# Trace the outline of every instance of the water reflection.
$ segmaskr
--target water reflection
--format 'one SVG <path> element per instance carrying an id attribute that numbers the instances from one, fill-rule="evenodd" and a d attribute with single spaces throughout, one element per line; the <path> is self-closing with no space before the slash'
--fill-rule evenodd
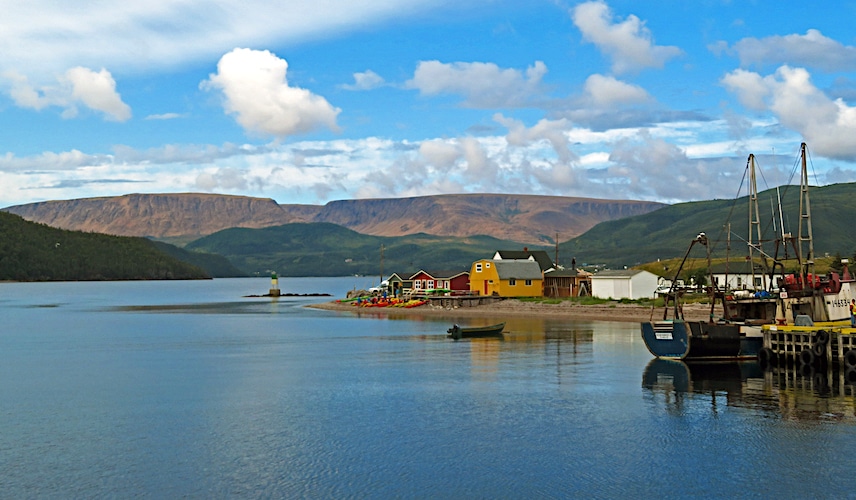
<path id="1" fill-rule="evenodd" d="M 846 375 L 833 367 L 818 369 L 798 366 L 762 367 L 756 362 L 712 363 L 685 363 L 678 361 L 654 359 L 646 366 L 642 376 L 642 386 L 650 398 L 658 404 L 663 405 L 669 413 L 681 415 L 707 407 L 714 415 L 724 407 L 747 408 L 776 415 L 791 420 L 856 420 L 856 387 L 846 380 Z"/>

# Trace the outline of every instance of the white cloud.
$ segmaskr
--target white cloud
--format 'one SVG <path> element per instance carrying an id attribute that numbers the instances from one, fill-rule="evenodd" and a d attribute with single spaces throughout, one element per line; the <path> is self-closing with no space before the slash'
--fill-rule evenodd
<path id="1" fill-rule="evenodd" d="M 759 74 L 738 69 L 724 76 L 721 81 L 725 87 L 736 94 L 742 104 L 756 111 L 768 111 L 773 113 L 782 125 L 801 134 L 813 151 L 823 156 L 852 161 L 856 160 L 856 141 L 851 140 L 856 134 L 856 108 L 849 106 L 841 99 L 831 99 L 813 85 L 809 72 L 805 69 L 782 66 L 774 74 L 763 77 Z"/>
<path id="2" fill-rule="evenodd" d="M 146 116 L 144 120 L 170 120 L 180 118 L 184 116 L 184 115 L 177 113 L 164 113 L 162 114 L 154 114 Z"/>
<path id="3" fill-rule="evenodd" d="M 288 66 L 287 62 L 268 51 L 245 49 L 235 49 L 221 57 L 217 65 L 218 71 L 201 84 L 202 89 L 215 89 L 223 92 L 225 113 L 235 115 L 237 122 L 248 131 L 280 137 L 309 132 L 321 127 L 337 130 L 336 118 L 341 110 L 333 107 L 322 97 L 313 94 L 307 90 L 289 86 L 286 76 Z"/>
<path id="4" fill-rule="evenodd" d="M 773 36 L 762 38 L 745 38 L 735 43 L 733 47 L 739 58 L 742 66 L 748 66 L 754 64 L 785 64 L 816 68 L 826 71 L 835 72 L 856 70 L 856 46 L 846 46 L 837 41 L 824 36 L 818 29 L 808 29 L 805 35 L 792 34 L 783 36 Z"/>
<path id="5" fill-rule="evenodd" d="M 612 71 L 618 74 L 651 67 L 662 68 L 666 61 L 683 53 L 677 46 L 658 46 L 654 44 L 652 35 L 639 18 L 633 15 L 628 16 L 623 22 L 613 23 L 613 16 L 607 4 L 601 1 L 593 1 L 577 5 L 572 12 L 573 22 L 580 30 L 585 40 L 591 42 L 612 59 Z"/>
<path id="6" fill-rule="evenodd" d="M 763 77 L 756 73 L 741 69 L 738 69 L 725 75 L 720 81 L 727 89 L 736 94 L 742 105 L 756 111 L 761 111 L 767 109 L 766 100 L 771 92 L 770 87 Z"/>
<path id="7" fill-rule="evenodd" d="M 460 157 L 460 152 L 457 146 L 444 140 L 435 139 L 433 140 L 427 140 L 421 143 L 419 147 L 419 153 L 430 164 L 447 171 Z"/>
<path id="8" fill-rule="evenodd" d="M 110 119 L 117 121 L 125 121 L 131 118 L 131 108 L 122 101 L 116 90 L 116 83 L 111 74 L 103 68 L 99 73 L 83 67 L 76 67 L 66 71 L 65 78 L 71 83 L 72 91 L 71 96 L 75 101 L 79 101 L 91 109 L 101 111 Z"/>
<path id="9" fill-rule="evenodd" d="M 44 86 L 37 88 L 31 84 L 27 77 L 14 71 L 6 71 L 2 76 L 8 83 L 9 93 L 16 105 L 20 107 L 41 110 L 48 107 L 55 106 L 63 108 L 63 117 L 70 118 L 78 114 L 78 104 L 103 113 L 107 119 L 114 121 L 126 121 L 131 118 L 131 109 L 121 98 L 116 89 L 116 83 L 109 71 L 102 69 L 98 72 L 82 67 L 70 68 L 53 86 Z"/>
<path id="10" fill-rule="evenodd" d="M 630 104 L 643 103 L 651 99 L 646 91 L 638 86 L 626 83 L 618 80 L 613 77 L 596 74 L 587 77 L 584 87 L 584 97 L 599 107 L 604 106 L 609 106 L 615 104 Z"/>
<path id="11" fill-rule="evenodd" d="M 215 58 L 237 46 L 269 46 L 278 42 L 292 42 L 331 33 L 337 34 L 392 18 L 415 15 L 439 4 L 438 0 L 365 0 L 358 2 L 347 0 L 326 0 L 322 2 L 298 2 L 291 0 L 220 0 L 213 2 L 174 0 L 149 0 L 145 2 L 59 2 L 52 0 L 28 0 L 7 6 L 0 17 L 0 52 L 0 73 L 12 69 L 29 76 L 40 84 L 53 79 L 71 66 L 108 67 L 123 74 L 148 72 L 153 68 L 177 67 L 190 61 Z"/>
<path id="12" fill-rule="evenodd" d="M 547 69 L 543 62 L 537 61 L 524 72 L 514 69 L 502 69 L 493 63 L 471 62 L 442 63 L 436 60 L 419 62 L 412 79 L 405 83 L 408 88 L 417 89 L 424 95 L 436 95 L 446 93 L 461 94 L 465 99 L 468 106 L 484 108 L 507 107 L 519 106 L 529 101 L 534 94 L 538 93 L 542 77 L 546 74 Z"/>
<path id="13" fill-rule="evenodd" d="M 371 70 L 367 70 L 364 72 L 353 73 L 354 80 L 353 84 L 342 85 L 343 89 L 357 91 L 371 90 L 382 86 L 386 83 L 383 78 Z"/>
<path id="14" fill-rule="evenodd" d="M 570 123 L 563 119 L 554 121 L 543 119 L 531 128 L 527 128 L 521 121 L 508 118 L 496 113 L 493 119 L 507 128 L 508 132 L 506 139 L 509 145 L 520 147 L 527 147 L 536 142 L 542 140 L 548 141 L 551 145 L 560 162 L 565 163 L 578 160 L 577 156 L 569 149 L 569 142 L 565 132 L 570 128 Z"/>

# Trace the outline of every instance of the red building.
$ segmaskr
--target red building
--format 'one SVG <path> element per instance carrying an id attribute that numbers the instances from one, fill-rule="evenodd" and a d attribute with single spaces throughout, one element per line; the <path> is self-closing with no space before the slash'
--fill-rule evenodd
<path id="1" fill-rule="evenodd" d="M 429 271 L 421 270 L 409 278 L 412 283 L 412 293 L 418 294 L 430 290 L 434 290 L 438 289 L 449 290 L 451 294 L 469 292 L 469 271 Z"/>

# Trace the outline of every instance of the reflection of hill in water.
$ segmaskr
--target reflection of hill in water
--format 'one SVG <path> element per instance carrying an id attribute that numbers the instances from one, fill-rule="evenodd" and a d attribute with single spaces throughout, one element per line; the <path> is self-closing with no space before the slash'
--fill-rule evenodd
<path id="1" fill-rule="evenodd" d="M 690 410 L 697 411 L 707 405 L 714 414 L 722 405 L 747 408 L 796 420 L 856 420 L 856 386 L 845 381 L 844 375 L 833 369 L 815 370 L 810 367 L 774 367 L 763 370 L 756 362 L 714 363 L 687 363 L 654 359 L 645 368 L 642 378 L 642 385 L 651 397 L 663 404 L 670 413 L 683 413 Z"/>

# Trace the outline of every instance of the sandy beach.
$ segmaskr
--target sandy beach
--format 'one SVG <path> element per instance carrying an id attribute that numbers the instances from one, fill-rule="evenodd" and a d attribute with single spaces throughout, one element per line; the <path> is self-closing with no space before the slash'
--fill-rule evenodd
<path id="1" fill-rule="evenodd" d="M 550 304 L 520 301 L 516 299 L 507 299 L 490 304 L 468 307 L 448 308 L 437 306 L 425 305 L 409 309 L 392 307 L 384 308 L 375 307 L 371 308 L 354 306 L 350 303 L 330 302 L 315 304 L 307 307 L 329 310 L 349 312 L 356 314 L 367 314 L 400 317 L 408 315 L 424 315 L 464 317 L 510 316 L 517 317 L 543 317 L 609 321 L 641 322 L 663 318 L 663 307 L 653 308 L 646 306 L 614 302 L 596 305 L 583 305 L 570 301 L 564 301 L 558 304 Z M 689 320 L 703 320 L 709 318 L 710 306 L 703 304 L 685 304 L 684 309 L 685 318 Z"/>

